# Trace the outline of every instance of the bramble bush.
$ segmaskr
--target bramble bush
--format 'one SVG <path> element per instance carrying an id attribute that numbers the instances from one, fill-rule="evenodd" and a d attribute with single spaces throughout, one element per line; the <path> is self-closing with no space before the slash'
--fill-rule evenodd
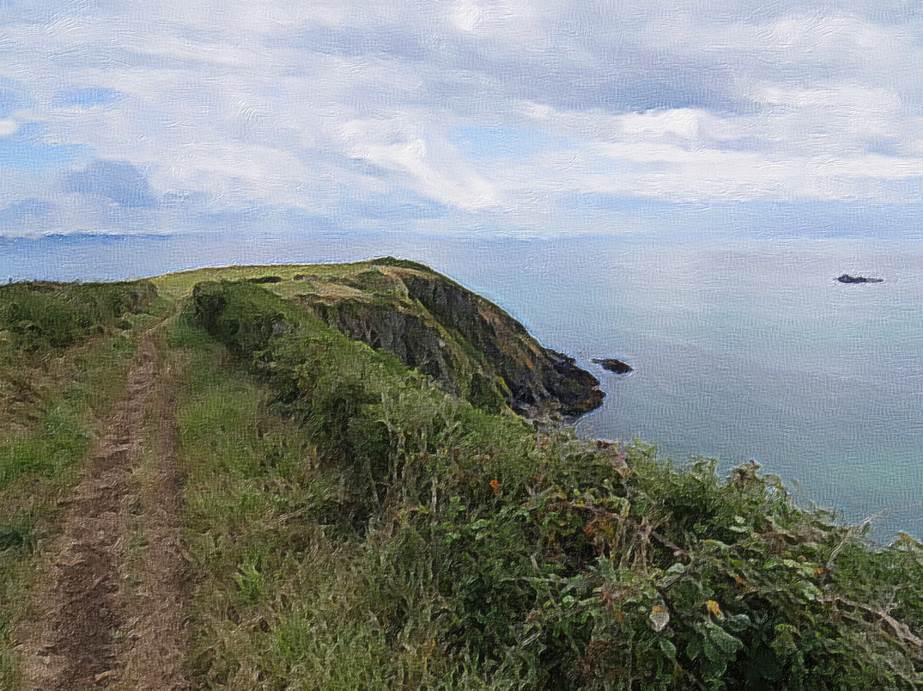
<path id="1" fill-rule="evenodd" d="M 838 525 L 828 514 L 798 509 L 780 482 L 749 463 L 720 478 L 714 461 L 699 460 L 683 470 L 657 458 L 653 447 L 580 441 L 567 430 L 539 431 L 519 417 L 489 414 L 439 389 L 426 377 L 406 369 L 392 357 L 351 340 L 256 284 L 202 283 L 194 291 L 193 317 L 271 385 L 277 412 L 305 425 L 324 465 L 342 478 L 339 511 L 353 539 L 363 541 L 359 566 L 363 585 L 349 603 L 380 631 L 404 667 L 390 678 L 408 686 L 459 688 L 790 688 L 916 688 L 923 678 L 923 546 L 908 535 L 883 548 L 867 543 L 862 528 Z M 408 678 L 408 655 L 417 662 Z"/>

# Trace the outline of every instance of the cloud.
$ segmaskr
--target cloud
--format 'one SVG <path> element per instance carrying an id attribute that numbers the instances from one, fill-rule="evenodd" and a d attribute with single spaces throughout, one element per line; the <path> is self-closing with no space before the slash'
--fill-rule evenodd
<path id="1" fill-rule="evenodd" d="M 139 169 L 127 162 L 98 160 L 93 162 L 85 169 L 68 174 L 64 181 L 63 188 L 65 192 L 103 198 L 121 207 L 134 208 L 148 208 L 154 206 L 155 200 L 147 179 Z"/>
<path id="2" fill-rule="evenodd" d="M 12 203 L 0 209 L 0 229 L 18 231 L 27 230 L 29 224 L 34 224 L 47 217 L 53 208 L 51 204 L 43 200 L 34 198 L 25 198 Z"/>
<path id="3" fill-rule="evenodd" d="M 404 123 L 396 117 L 385 120 L 352 120 L 343 124 L 339 129 L 342 140 L 349 155 L 402 175 L 413 189 L 438 202 L 466 210 L 475 210 L 495 206 L 498 202 L 497 193 L 490 183 L 463 160 L 449 143 L 438 137 L 427 141 L 420 125 L 412 120 Z"/>
<path id="4" fill-rule="evenodd" d="M 458 0 L 446 2 L 318 0 L 312 3 L 154 0 L 141 12 L 117 0 L 66 4 L 12 0 L 0 5 L 0 202 L 39 198 L 54 206 L 45 221 L 59 231 L 127 227 L 156 233 L 187 229 L 225 217 L 259 228 L 269 218 L 333 219 L 344 228 L 387 222 L 409 230 L 494 229 L 565 233 L 580 228 L 616 227 L 643 197 L 664 204 L 785 202 L 916 204 L 923 186 L 923 18 L 899 0 L 800 0 L 713 2 L 682 0 L 614 3 L 603 0 Z M 582 206 L 577 217 L 571 200 L 598 197 L 623 203 Z"/>

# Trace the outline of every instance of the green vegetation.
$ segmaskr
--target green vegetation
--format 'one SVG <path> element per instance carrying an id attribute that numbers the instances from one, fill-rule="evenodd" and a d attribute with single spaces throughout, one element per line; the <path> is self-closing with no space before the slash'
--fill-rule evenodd
<path id="1" fill-rule="evenodd" d="M 582 443 L 565 430 L 540 433 L 516 416 L 492 414 L 442 389 L 392 356 L 350 339 L 320 320 L 282 284 L 203 283 L 171 335 L 172 355 L 187 374 L 179 414 L 187 487 L 187 535 L 196 573 L 192 670 L 198 685 L 228 688 L 913 688 L 923 683 L 923 546 L 906 536 L 884 550 L 868 547 L 860 529 L 837 526 L 824 514 L 796 509 L 778 481 L 744 465 L 722 481 L 708 460 L 683 471 L 657 459 L 651 447 Z M 296 270 L 275 266 L 272 274 L 292 278 Z"/>
<path id="2" fill-rule="evenodd" d="M 127 313 L 135 313 L 152 303 L 157 292 L 152 284 L 145 282 L 138 283 L 82 284 L 65 285 L 49 283 L 33 283 L 11 284 L 0 287 L 0 330 L 9 334 L 18 350 L 39 350 L 72 346 L 94 332 L 101 333 L 114 325 L 129 329 L 132 323 L 124 318 Z"/>
<path id="3" fill-rule="evenodd" d="M 16 670 L 10 635 L 13 623 L 24 616 L 27 603 L 25 593 L 39 556 L 35 550 L 56 534 L 60 501 L 67 496 L 102 418 L 121 389 L 123 377 L 135 345 L 134 333 L 155 317 L 141 312 L 164 308 L 150 283 L 67 285 L 43 284 L 14 284 L 0 287 L 0 688 L 13 688 Z"/>
<path id="4" fill-rule="evenodd" d="M 394 354 L 404 364 L 434 378 L 445 389 L 492 413 L 512 409 L 536 417 L 580 414 L 601 404 L 602 397 L 596 378 L 575 366 L 571 359 L 542 347 L 513 317 L 491 303 L 454 282 L 417 263 L 387 258 L 352 264 L 305 267 L 273 267 L 272 275 L 253 267 L 233 267 L 167 276 L 157 280 L 164 293 L 189 295 L 195 283 L 193 277 L 232 279 L 262 284 L 274 293 L 290 300 L 350 337 Z"/>
<path id="5" fill-rule="evenodd" d="M 178 387 L 176 406 L 184 505 L 181 519 L 190 575 L 188 675 L 196 688 L 281 689 L 431 688 L 435 689 L 916 688 L 923 684 L 923 545 L 906 535 L 884 549 L 869 545 L 861 528 L 839 526 L 827 514 L 797 509 L 778 480 L 748 464 L 721 479 L 710 460 L 677 469 L 647 446 L 581 441 L 565 428 L 542 428 L 510 412 L 511 397 L 546 386 L 542 367 L 564 366 L 502 311 L 416 263 L 390 259 L 339 266 L 233 267 L 170 275 L 139 283 L 71 286 L 29 283 L 0 289 L 0 688 L 15 687 L 12 624 L 29 617 L 27 591 L 45 547 L 56 534 L 61 508 L 103 418 L 119 391 L 138 334 L 171 312 L 160 357 Z M 440 338 L 450 367 L 430 371 L 398 344 L 357 331 L 391 325 L 391 332 Z M 129 547 L 131 573 L 143 567 L 143 551 Z M 557 381 L 559 395 L 578 395 Z"/>

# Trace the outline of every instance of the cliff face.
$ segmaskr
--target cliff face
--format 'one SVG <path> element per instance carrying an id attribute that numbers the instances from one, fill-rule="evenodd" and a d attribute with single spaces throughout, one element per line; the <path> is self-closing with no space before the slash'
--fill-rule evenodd
<path id="1" fill-rule="evenodd" d="M 510 399 L 509 392 L 502 380 L 489 374 L 489 367 L 478 357 L 467 354 L 453 336 L 424 313 L 398 301 L 370 301 L 352 298 L 341 299 L 333 302 L 307 295 L 300 298 L 299 302 L 328 324 L 354 339 L 362 341 L 377 349 L 387 350 L 396 356 L 406 365 L 431 376 L 442 384 L 445 389 L 493 412 L 499 411 Z"/>
<path id="2" fill-rule="evenodd" d="M 582 414 L 600 405 L 604 394 L 596 388 L 600 383 L 594 376 L 578 367 L 572 358 L 541 346 L 520 323 L 495 305 L 466 289 L 434 273 L 409 272 L 402 278 L 410 297 L 418 301 L 441 323 L 452 325 L 475 349 L 481 352 L 511 390 L 513 408 L 527 410 L 545 407 L 551 402 L 556 403 L 560 412 L 566 415 Z"/>
<path id="3" fill-rule="evenodd" d="M 340 276 L 306 277 L 306 290 L 295 299 L 328 324 L 373 347 L 390 351 L 408 365 L 432 376 L 450 390 L 483 407 L 494 410 L 505 403 L 518 412 L 532 416 L 558 415 L 571 416 L 582 414 L 600 405 L 603 395 L 594 376 L 578 367 L 572 358 L 541 346 L 518 321 L 489 301 L 421 265 L 386 258 L 363 266 L 363 270 Z"/>

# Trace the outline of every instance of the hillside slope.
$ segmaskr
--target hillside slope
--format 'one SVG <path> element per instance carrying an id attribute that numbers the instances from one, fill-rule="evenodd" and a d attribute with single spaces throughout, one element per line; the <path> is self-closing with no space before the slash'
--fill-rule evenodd
<path id="1" fill-rule="evenodd" d="M 494 397 L 500 396 L 519 413 L 539 415 L 557 412 L 570 416 L 582 414 L 600 405 L 603 397 L 595 377 L 576 366 L 572 358 L 543 347 L 514 319 L 495 305 L 448 279 L 421 265 L 390 259 L 376 260 L 364 271 L 340 281 L 339 285 L 354 288 L 355 292 L 340 292 L 323 286 L 306 293 L 301 300 L 326 322 L 352 337 L 394 353 L 408 366 L 417 368 L 449 386 L 449 390 L 489 409 L 497 409 L 492 404 Z"/>

